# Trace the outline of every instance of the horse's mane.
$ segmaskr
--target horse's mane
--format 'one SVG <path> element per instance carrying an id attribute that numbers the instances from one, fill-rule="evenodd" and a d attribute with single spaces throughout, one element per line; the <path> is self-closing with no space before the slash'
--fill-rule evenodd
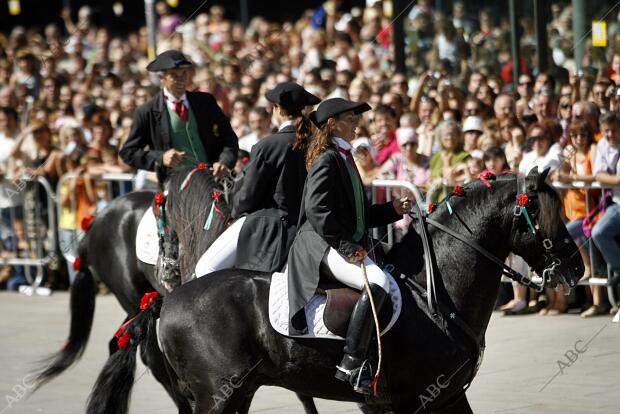
<path id="1" fill-rule="evenodd" d="M 166 214 L 169 224 L 175 232 L 181 247 L 179 262 L 183 278 L 193 272 L 195 266 L 200 257 L 212 243 L 222 232 L 230 216 L 231 208 L 222 195 L 217 205 L 221 213 L 214 211 L 213 221 L 209 230 L 203 230 L 212 205 L 214 191 L 223 192 L 222 188 L 216 181 L 211 170 L 197 170 L 191 178 L 186 188 L 180 191 L 181 186 L 193 168 L 192 166 L 175 169 L 168 182 L 167 209 Z"/>

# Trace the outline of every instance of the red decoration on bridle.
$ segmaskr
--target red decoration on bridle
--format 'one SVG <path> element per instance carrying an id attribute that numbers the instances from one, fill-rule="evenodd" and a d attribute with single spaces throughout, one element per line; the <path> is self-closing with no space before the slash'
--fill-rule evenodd
<path id="1" fill-rule="evenodd" d="M 457 197 L 462 197 L 465 195 L 465 191 L 463 187 L 461 186 L 456 186 L 451 194 Z"/>
<path id="2" fill-rule="evenodd" d="M 154 197 L 155 204 L 159 207 L 163 205 L 165 202 L 165 197 L 163 193 L 161 192 L 157 192 Z"/>
<path id="3" fill-rule="evenodd" d="M 435 204 L 431 202 L 431 203 L 428 204 L 427 209 L 427 210 L 429 214 L 433 212 L 435 210 L 436 206 Z"/>
<path id="4" fill-rule="evenodd" d="M 219 208 L 217 204 L 220 202 L 222 195 L 222 193 L 217 191 L 213 191 L 212 194 L 212 195 L 214 206 L 215 211 L 222 216 L 224 215 L 220 208 Z"/>
<path id="5" fill-rule="evenodd" d="M 527 194 L 522 194 L 518 196 L 518 202 L 519 206 L 524 207 L 528 205 L 529 203 L 529 198 Z"/>

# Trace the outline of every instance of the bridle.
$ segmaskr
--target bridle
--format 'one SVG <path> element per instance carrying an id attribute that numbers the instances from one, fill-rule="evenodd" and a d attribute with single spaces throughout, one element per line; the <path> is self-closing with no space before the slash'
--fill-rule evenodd
<path id="1" fill-rule="evenodd" d="M 563 274 L 558 273 L 558 269 L 562 262 L 562 257 L 567 257 L 563 253 L 570 249 L 573 243 L 568 235 L 558 240 L 552 240 L 543 235 L 538 222 L 538 218 L 541 208 L 539 200 L 538 184 L 528 185 L 527 181 L 527 177 L 518 177 L 517 181 L 519 192 L 517 196 L 517 204 L 514 208 L 513 213 L 513 229 L 518 226 L 520 220 L 525 220 L 537 245 L 542 245 L 545 250 L 541 257 L 534 263 L 530 265 L 530 269 L 535 271 L 540 276 L 540 282 L 538 283 L 516 272 L 520 276 L 519 283 L 532 288 L 538 292 L 542 292 L 546 286 L 550 283 L 554 275 L 566 286 L 568 291 L 574 287 L 576 283 L 571 279 L 567 279 Z M 537 201 L 535 209 L 532 201 Z M 510 275 L 506 275 L 514 280 Z"/>
<path id="2" fill-rule="evenodd" d="M 458 232 L 434 220 L 422 213 L 418 205 L 414 203 L 415 214 L 410 214 L 412 218 L 420 220 L 421 236 L 425 252 L 427 284 L 427 302 L 431 313 L 435 313 L 436 303 L 434 268 L 431 258 L 431 249 L 429 240 L 427 223 L 474 249 L 499 267 L 503 274 L 520 284 L 540 292 L 544 290 L 551 281 L 555 274 L 570 290 L 575 284 L 572 279 L 567 280 L 562 274 L 558 274 L 558 269 L 562 262 L 561 252 L 572 245 L 571 240 L 567 238 L 553 241 L 542 236 L 538 222 L 539 204 L 535 210 L 532 201 L 538 200 L 538 184 L 527 184 L 528 177 L 518 177 L 517 182 L 519 189 L 513 215 L 513 228 L 517 228 L 520 220 L 525 220 L 530 228 L 531 236 L 544 247 L 545 251 L 540 259 L 530 266 L 540 277 L 540 282 L 526 276 L 508 265 L 469 236 Z M 486 180 L 496 178 L 491 176 Z M 451 206 L 448 211 L 453 211 Z"/>

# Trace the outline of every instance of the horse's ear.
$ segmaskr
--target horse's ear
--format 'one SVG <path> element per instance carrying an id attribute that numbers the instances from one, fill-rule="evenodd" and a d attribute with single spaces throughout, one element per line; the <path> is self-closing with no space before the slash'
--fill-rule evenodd
<path id="1" fill-rule="evenodd" d="M 538 176 L 539 175 L 538 166 L 534 166 L 529 172 L 527 176 L 529 178 L 534 178 Z"/>
<path id="2" fill-rule="evenodd" d="M 526 185 L 526 187 L 525 187 L 527 191 L 537 191 L 538 185 L 539 172 L 537 166 L 534 166 L 529 172 L 526 177 L 525 179 Z"/>
<path id="3" fill-rule="evenodd" d="M 538 175 L 536 182 L 536 188 L 539 189 L 543 186 L 548 175 L 550 171 L 550 169 L 551 168 L 547 167 Z"/>

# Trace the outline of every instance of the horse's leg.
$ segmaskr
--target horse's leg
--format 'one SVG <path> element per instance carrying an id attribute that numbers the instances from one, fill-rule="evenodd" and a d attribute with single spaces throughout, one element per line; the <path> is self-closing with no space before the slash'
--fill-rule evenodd
<path id="1" fill-rule="evenodd" d="M 252 394 L 245 397 L 244 401 L 240 405 L 237 410 L 237 414 L 248 414 L 250 409 L 251 403 L 254 397 L 254 393 L 252 393 Z"/>
<path id="2" fill-rule="evenodd" d="M 389 413 L 392 411 L 386 411 L 383 407 L 375 405 L 360 404 L 356 404 L 362 413 L 367 414 L 378 414 Z"/>
<path id="3" fill-rule="evenodd" d="M 473 411 L 470 406 L 465 393 L 463 393 L 461 397 L 451 405 L 437 412 L 437 414 L 473 414 Z"/>
<path id="4" fill-rule="evenodd" d="M 219 387 L 214 387 L 208 379 L 205 377 L 201 384 L 208 386 L 203 386 L 196 399 L 194 414 L 228 414 L 247 413 L 255 392 L 255 388 L 251 388 L 242 383 L 238 385 L 232 381 L 222 383 Z M 248 379 L 244 377 L 244 381 Z"/>
<path id="5" fill-rule="evenodd" d="M 157 343 L 156 335 L 149 335 L 146 341 L 140 348 L 140 353 L 143 363 L 148 367 L 155 378 L 165 389 L 177 406 L 179 414 L 191 414 L 192 410 L 189 401 L 183 394 L 175 378 L 170 377 L 174 375 L 171 368 L 167 369 L 164 357 Z"/>
<path id="6" fill-rule="evenodd" d="M 301 402 L 304 408 L 305 413 L 308 414 L 318 414 L 313 398 L 311 397 L 299 394 L 296 394 L 298 398 Z"/>

